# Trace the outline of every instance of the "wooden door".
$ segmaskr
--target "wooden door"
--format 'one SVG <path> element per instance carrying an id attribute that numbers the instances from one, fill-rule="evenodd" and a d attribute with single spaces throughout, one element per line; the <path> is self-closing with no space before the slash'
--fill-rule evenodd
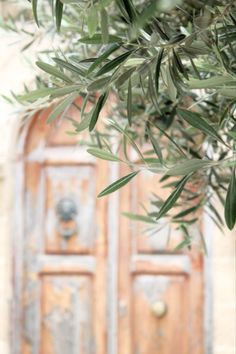
<path id="1" fill-rule="evenodd" d="M 12 354 L 193 354 L 203 354 L 202 318 L 203 294 L 201 256 L 193 253 L 170 253 L 171 245 L 166 243 L 167 234 L 163 231 L 149 239 L 144 235 L 139 225 L 133 224 L 119 212 L 130 210 L 137 211 L 138 200 L 143 200 L 148 190 L 143 186 L 156 187 L 154 178 L 144 172 L 130 185 L 125 187 L 122 191 L 107 198 L 96 199 L 96 195 L 113 180 L 128 172 L 119 167 L 101 160 L 97 161 L 86 153 L 86 148 L 78 145 L 74 138 L 65 134 L 68 127 L 65 121 L 52 127 L 45 124 L 48 112 L 38 113 L 25 138 L 25 148 L 18 167 L 20 175 L 19 183 L 23 185 L 21 206 L 24 216 L 21 235 L 15 245 L 16 260 L 15 267 L 15 296 L 13 344 Z M 175 240 L 182 236 L 176 235 Z"/>
<path id="2" fill-rule="evenodd" d="M 121 217 L 120 241 L 119 248 L 119 323 L 119 354 L 203 354 L 203 285 L 202 258 L 199 252 L 173 252 L 174 247 L 181 241 L 182 235 L 174 229 L 170 230 L 169 225 L 150 235 L 145 234 L 143 227 L 136 222 L 131 222 Z M 159 185 L 157 176 L 148 171 L 143 171 L 132 182 L 129 189 L 121 191 L 121 208 L 139 214 L 143 213 L 143 206 L 148 203 L 147 197 L 151 192 L 162 193 Z M 198 237 L 198 232 L 193 227 L 192 236 L 195 241 Z M 161 196 L 167 198 L 168 192 Z"/>

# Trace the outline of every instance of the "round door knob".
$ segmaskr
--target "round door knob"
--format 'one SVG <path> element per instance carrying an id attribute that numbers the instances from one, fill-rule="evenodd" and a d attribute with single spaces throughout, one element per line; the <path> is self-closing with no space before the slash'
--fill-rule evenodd
<path id="1" fill-rule="evenodd" d="M 158 301 L 156 301 L 152 306 L 152 311 L 156 317 L 161 318 L 165 316 L 167 312 L 167 306 L 165 302 L 160 300 Z"/>

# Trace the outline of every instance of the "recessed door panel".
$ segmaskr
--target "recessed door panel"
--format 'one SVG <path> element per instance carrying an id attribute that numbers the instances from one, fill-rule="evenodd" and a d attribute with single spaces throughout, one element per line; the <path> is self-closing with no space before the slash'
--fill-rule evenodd
<path id="1" fill-rule="evenodd" d="M 47 253 L 90 253 L 93 251 L 96 235 L 96 220 L 95 213 L 96 201 L 95 197 L 96 193 L 96 168 L 92 165 L 83 165 L 73 166 L 62 165 L 58 166 L 50 166 L 45 168 L 46 188 L 46 205 L 45 236 L 46 240 L 45 245 L 45 249 Z"/>
<path id="2" fill-rule="evenodd" d="M 140 275 L 134 277 L 133 290 L 134 299 L 133 304 L 134 328 L 133 338 L 134 344 L 134 354 L 172 354 L 174 353 L 189 354 L 189 338 L 188 333 L 189 329 L 187 316 L 188 310 L 188 282 L 186 276 Z"/>
<path id="3" fill-rule="evenodd" d="M 93 326 L 93 286 L 91 277 L 84 275 L 63 275 L 47 275 L 42 277 L 41 304 L 42 308 L 41 349 L 41 354 L 92 354 L 96 353 Z"/>
<path id="4" fill-rule="evenodd" d="M 182 237 L 181 233 L 168 223 L 168 219 L 162 218 L 157 225 L 153 229 L 153 224 L 136 222 L 132 222 L 132 229 L 135 241 L 136 247 L 138 253 L 145 253 L 172 252 L 176 245 L 182 241 Z M 147 210 L 157 213 L 158 209 L 150 201 L 156 201 L 156 197 L 152 195 L 158 195 L 165 201 L 169 195 L 170 190 L 161 188 L 160 181 L 160 174 L 155 174 L 147 170 L 139 174 L 132 184 L 132 208 L 134 213 L 145 215 Z"/>

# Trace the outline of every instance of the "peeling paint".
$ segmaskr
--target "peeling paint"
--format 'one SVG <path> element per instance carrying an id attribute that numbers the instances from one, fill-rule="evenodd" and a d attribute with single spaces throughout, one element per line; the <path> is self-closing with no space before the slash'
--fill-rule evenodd
<path id="1" fill-rule="evenodd" d="M 151 305 L 153 303 L 158 299 L 160 299 L 162 295 L 166 290 L 170 282 L 169 278 L 165 276 L 157 276 L 145 275 L 143 276 L 137 276 L 134 283 L 134 290 L 137 294 L 138 293 L 142 292 L 147 298 Z"/>
<path id="2" fill-rule="evenodd" d="M 46 276 L 43 281 L 43 285 L 45 301 L 45 307 L 43 310 L 43 320 L 44 334 L 42 346 L 42 351 L 46 353 L 50 348 L 50 353 L 57 354 L 91 354 L 95 353 L 94 348 L 94 339 L 92 331 L 92 304 L 91 299 L 92 287 L 91 280 L 87 277 L 81 276 L 75 277 L 56 276 L 52 277 Z"/>

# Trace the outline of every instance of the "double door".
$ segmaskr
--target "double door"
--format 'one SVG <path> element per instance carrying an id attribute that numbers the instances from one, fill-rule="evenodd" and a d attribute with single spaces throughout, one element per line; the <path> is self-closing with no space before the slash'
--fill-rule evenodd
<path id="1" fill-rule="evenodd" d="M 134 181 L 119 192 L 97 200 L 96 195 L 111 182 L 128 172 L 122 166 L 93 158 L 82 145 L 78 146 L 72 138 L 65 135 L 66 123 L 58 128 L 46 125 L 47 114 L 36 117 L 30 128 L 25 142 L 24 155 L 20 162 L 19 168 L 23 173 L 22 182 L 23 188 L 22 193 L 23 231 L 15 251 L 22 254 L 16 263 L 15 270 L 16 307 L 15 312 L 15 328 L 13 336 L 13 354 L 203 354 L 202 315 L 203 302 L 202 257 L 196 252 L 170 252 L 181 237 L 174 229 L 169 241 L 170 227 L 165 227 L 152 235 L 144 232 L 143 225 L 131 221 L 120 213 L 124 211 L 131 211 L 139 213 L 139 202 L 147 203 L 147 194 L 154 188 L 158 188 L 157 177 L 149 172 L 141 172 Z"/>

